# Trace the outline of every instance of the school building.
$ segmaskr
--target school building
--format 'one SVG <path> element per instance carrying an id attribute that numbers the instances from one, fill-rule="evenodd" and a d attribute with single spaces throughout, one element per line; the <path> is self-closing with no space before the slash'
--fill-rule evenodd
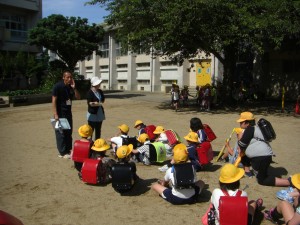
<path id="1" fill-rule="evenodd" d="M 0 50 L 7 52 L 16 52 L 21 51 L 31 53 L 37 53 L 41 52 L 41 48 L 35 46 L 31 46 L 27 43 L 28 31 L 36 25 L 38 21 L 42 18 L 42 0 L 0 0 Z"/>
<path id="2" fill-rule="evenodd" d="M 150 54 L 148 55 L 142 53 L 124 52 L 121 45 L 116 39 L 113 31 L 108 31 L 99 47 L 101 51 L 101 56 L 94 54 L 86 58 L 86 60 L 78 63 L 75 71 L 86 79 L 96 76 L 103 80 L 101 87 L 104 90 L 122 90 L 137 91 L 160 92 L 169 92 L 172 83 L 175 83 L 182 87 L 187 84 L 191 89 L 197 86 L 203 86 L 206 84 L 212 84 L 222 80 L 222 76 L 223 72 L 222 65 L 217 58 L 212 55 L 207 56 L 206 54 L 202 53 L 195 58 L 184 61 L 181 66 L 171 62 L 167 57 L 158 57 Z"/>

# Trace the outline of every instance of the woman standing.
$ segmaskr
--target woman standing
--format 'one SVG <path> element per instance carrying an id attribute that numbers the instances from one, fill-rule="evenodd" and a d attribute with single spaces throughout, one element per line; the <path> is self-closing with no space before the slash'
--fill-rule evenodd
<path id="1" fill-rule="evenodd" d="M 87 116 L 88 124 L 92 127 L 95 134 L 94 136 L 95 140 L 99 139 L 101 136 L 101 129 L 103 120 L 105 120 L 105 116 L 104 109 L 102 105 L 103 102 L 104 104 L 105 98 L 103 91 L 100 89 L 100 85 L 102 81 L 97 77 L 92 77 L 91 82 L 91 88 L 88 92 L 87 95 L 87 99 L 88 109 Z"/>

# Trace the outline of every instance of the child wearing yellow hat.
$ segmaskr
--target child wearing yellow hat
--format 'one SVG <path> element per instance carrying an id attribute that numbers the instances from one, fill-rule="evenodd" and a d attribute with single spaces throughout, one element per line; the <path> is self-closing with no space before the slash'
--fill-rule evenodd
<path id="1" fill-rule="evenodd" d="M 233 149 L 230 145 L 230 139 L 226 140 L 225 145 L 227 150 L 222 156 L 219 161 L 223 161 L 223 162 L 227 161 L 232 164 L 234 164 L 234 163 L 237 158 L 239 153 L 238 150 L 238 144 L 237 142 L 242 136 L 244 129 L 240 128 L 241 127 L 237 127 L 233 129 L 236 134 L 237 140 L 235 145 Z"/>
<path id="2" fill-rule="evenodd" d="M 138 177 L 136 173 L 137 169 L 136 170 L 136 165 L 131 159 L 133 147 L 133 145 L 131 144 L 127 145 L 123 145 L 117 149 L 116 154 L 116 155 L 118 159 L 118 163 L 127 164 L 129 164 L 131 166 L 131 170 L 133 174 L 133 179 L 135 182 L 138 178 Z"/>
<path id="3" fill-rule="evenodd" d="M 240 186 L 240 180 L 244 175 L 245 171 L 243 169 L 235 167 L 233 164 L 225 164 L 221 169 L 220 173 L 219 182 L 220 188 L 218 188 L 214 189 L 211 198 L 211 202 L 214 208 L 216 213 L 215 216 L 215 225 L 219 225 L 219 201 L 221 196 L 227 196 L 225 195 L 234 196 L 247 196 L 247 193 L 245 191 L 239 190 Z M 248 225 L 252 224 L 252 223 L 256 209 L 260 208 L 263 204 L 263 200 L 260 198 L 255 201 L 252 200 L 248 202 Z"/>
<path id="4" fill-rule="evenodd" d="M 165 133 L 165 130 L 163 126 L 157 126 L 153 133 L 153 134 L 157 135 L 155 141 L 160 142 L 162 142 L 165 146 L 167 154 L 167 157 L 171 157 L 172 155 L 172 146 L 169 145 L 169 141 Z"/>
<path id="5" fill-rule="evenodd" d="M 204 186 L 204 182 L 200 180 L 197 181 L 196 173 L 194 170 L 194 187 L 186 188 L 176 188 L 175 185 L 174 171 L 173 167 L 169 167 L 166 173 L 163 180 L 159 180 L 158 183 L 154 183 L 151 188 L 155 191 L 165 200 L 173 204 L 191 204 L 196 202 L 198 196 L 202 191 Z M 173 157 L 172 161 L 176 164 L 185 163 L 188 161 L 188 153 L 187 148 L 184 144 L 180 143 L 175 146 L 173 150 Z"/>
<path id="6" fill-rule="evenodd" d="M 289 193 L 290 197 L 294 199 L 292 205 L 290 202 L 283 200 L 285 201 L 279 201 L 276 207 L 269 210 L 266 210 L 264 214 L 265 219 L 272 221 L 273 223 L 277 223 L 279 219 L 283 217 L 284 220 L 287 225 L 299 225 L 300 223 L 300 173 L 296 174 L 294 174 L 291 178 L 292 185 L 295 187 L 292 192 Z"/>
<path id="7" fill-rule="evenodd" d="M 128 138 L 129 126 L 125 124 L 122 124 L 118 126 L 118 133 L 114 136 L 108 139 L 106 140 L 110 142 L 111 142 L 112 149 L 113 151 L 114 156 L 116 153 L 117 148 L 121 147 L 124 144 L 123 141 L 124 138 Z"/>
<path id="8" fill-rule="evenodd" d="M 196 172 L 200 171 L 202 167 L 199 161 L 198 155 L 196 150 L 198 145 L 198 137 L 197 133 L 193 132 L 190 132 L 183 138 L 187 141 L 188 145 L 187 147 L 189 160 L 190 160 L 193 165 L 194 168 Z"/>
<path id="9" fill-rule="evenodd" d="M 150 146 L 151 142 L 150 142 L 148 134 L 144 133 L 143 133 L 139 135 L 138 140 L 142 145 L 136 149 L 133 149 L 132 152 L 139 160 L 140 161 L 145 165 L 150 165 Z"/>
<path id="10" fill-rule="evenodd" d="M 78 133 L 81 138 L 78 140 L 77 141 L 77 142 L 81 142 L 85 143 L 86 142 L 90 143 L 90 148 L 93 144 L 93 140 L 91 138 L 93 131 L 92 127 L 87 124 L 83 124 L 85 125 L 80 126 L 78 130 Z M 80 173 L 83 164 L 82 162 L 78 162 L 74 161 L 74 166 Z M 72 153 L 72 158 L 73 156 L 73 151 Z M 80 174 L 79 175 L 80 177 Z"/>
<path id="11" fill-rule="evenodd" d="M 96 140 L 91 148 L 91 154 L 90 158 L 94 159 L 101 160 L 101 167 L 99 171 L 98 178 L 99 178 L 98 182 L 101 184 L 105 184 L 111 181 L 111 170 L 112 166 L 117 162 L 106 155 L 106 152 L 109 148 L 110 150 L 110 145 L 108 145 L 104 139 L 101 138 Z"/>
<path id="12" fill-rule="evenodd" d="M 139 136 L 144 133 L 146 133 L 146 129 L 145 131 L 146 125 L 142 122 L 144 121 L 138 120 L 135 121 L 134 129 L 135 127 L 138 131 L 138 136 Z"/>
<path id="13" fill-rule="evenodd" d="M 245 129 L 241 138 L 238 142 L 238 145 L 241 151 L 244 155 L 241 160 L 242 164 L 246 167 L 252 167 L 253 171 L 258 183 L 261 185 L 270 186 L 277 186 L 286 187 L 290 186 L 290 181 L 285 178 L 276 177 L 268 173 L 272 158 L 274 154 L 271 146 L 269 142 L 265 141 L 264 137 L 260 129 L 256 124 L 254 115 L 250 112 L 242 112 L 239 119 L 236 121 L 240 124 L 240 128 Z"/>

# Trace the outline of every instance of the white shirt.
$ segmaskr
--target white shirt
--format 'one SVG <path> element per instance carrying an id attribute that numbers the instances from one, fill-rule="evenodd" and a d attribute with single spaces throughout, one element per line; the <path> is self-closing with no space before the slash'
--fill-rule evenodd
<path id="1" fill-rule="evenodd" d="M 171 150 L 172 148 L 169 144 L 168 138 L 167 137 L 165 133 L 163 131 L 161 134 L 160 132 L 159 138 L 156 140 L 163 143 L 164 144 L 167 151 Z"/>
<path id="2" fill-rule="evenodd" d="M 113 137 L 109 140 L 112 142 L 116 144 L 118 149 L 120 146 L 121 148 L 123 140 L 122 137 L 127 138 L 125 137 L 129 137 L 126 135 L 122 135 L 120 136 Z"/>
<path id="3" fill-rule="evenodd" d="M 164 179 L 165 181 L 169 181 L 170 186 L 171 184 L 172 189 L 172 193 L 173 195 L 183 199 L 187 199 L 195 195 L 195 190 L 194 188 L 184 189 L 176 189 L 174 186 L 174 173 L 172 171 L 172 167 L 166 171 L 166 173 Z M 196 173 L 194 171 L 194 179 L 195 183 L 197 179 L 196 177 Z"/>

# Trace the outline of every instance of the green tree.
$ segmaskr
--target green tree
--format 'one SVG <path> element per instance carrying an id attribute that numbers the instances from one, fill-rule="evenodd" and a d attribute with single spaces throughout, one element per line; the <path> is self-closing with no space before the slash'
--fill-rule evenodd
<path id="1" fill-rule="evenodd" d="M 87 18 L 73 17 L 64 17 L 63 15 L 59 15 L 53 14 L 48 17 L 43 19 L 39 21 L 36 27 L 29 31 L 29 44 L 34 45 L 41 46 L 56 53 L 69 69 L 73 71 L 78 61 L 82 61 L 86 57 L 90 55 L 95 51 L 99 53 L 98 49 L 99 43 L 103 40 L 104 32 L 103 27 L 95 24 L 89 25 Z"/>
<path id="2" fill-rule="evenodd" d="M 195 56 L 200 51 L 214 54 L 224 66 L 224 75 L 223 84 L 227 87 L 232 87 L 236 63 L 241 57 L 246 56 L 250 57 L 256 54 L 260 54 L 267 50 L 280 48 L 283 41 L 287 38 L 298 38 L 300 26 L 300 12 L 299 1 L 287 0 L 190 0 L 185 1 L 179 0 L 166 1 L 156 0 L 92 0 L 86 4 L 99 4 L 110 12 L 106 19 L 107 24 L 119 27 L 118 34 L 120 39 L 123 38 L 123 45 L 129 44 L 131 49 L 135 51 L 142 49 L 147 52 L 153 47 L 157 50 L 155 54 L 167 55 L 179 62 Z"/>
<path id="3" fill-rule="evenodd" d="M 1 51 L 0 54 L 0 65 L 1 71 L 0 69 L 1 80 L 3 80 L 5 78 L 12 77 L 14 65 L 13 64 L 13 59 L 9 52 L 5 52 Z"/>
<path id="4" fill-rule="evenodd" d="M 41 59 L 37 59 L 36 55 L 20 50 L 21 51 L 15 52 L 0 52 L 0 62 L 2 71 L 2 75 L 1 79 L 14 77 L 14 76 L 16 72 L 23 75 L 24 77 L 29 78 L 33 75 L 35 75 L 44 71 L 47 70 L 48 63 L 49 59 L 48 55 L 43 53 L 40 58 Z"/>

